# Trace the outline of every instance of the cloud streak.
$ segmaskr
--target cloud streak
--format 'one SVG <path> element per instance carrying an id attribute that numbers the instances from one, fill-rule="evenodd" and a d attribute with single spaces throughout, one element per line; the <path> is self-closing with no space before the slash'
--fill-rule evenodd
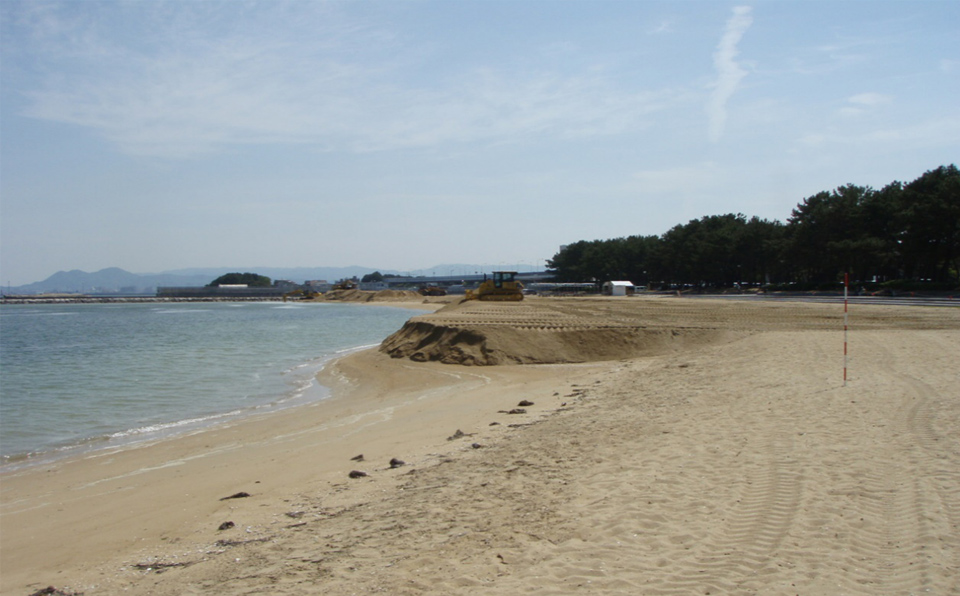
<path id="1" fill-rule="evenodd" d="M 648 115 L 670 105 L 668 97 L 655 93 L 618 93 L 605 80 L 586 77 L 561 78 L 543 74 L 535 78 L 521 78 L 509 72 L 475 73 L 468 80 L 442 88 L 414 88 L 367 80 L 362 72 L 340 78 L 328 72 L 312 72 L 313 81 L 297 82 L 265 72 L 238 80 L 218 74 L 236 67 L 228 63 L 208 73 L 208 68 L 181 69 L 175 74 L 157 73 L 158 80 L 99 80 L 29 93 L 33 103 L 25 114 L 36 118 L 74 124 L 94 129 L 129 153 L 187 157 L 235 144 L 306 143 L 323 150 L 366 152 L 474 141 L 507 142 L 532 134 L 568 138 L 621 133 L 642 128 Z"/>
<path id="2" fill-rule="evenodd" d="M 724 33 L 713 55 L 713 61 L 717 77 L 711 94 L 707 102 L 706 111 L 709 119 L 708 132 L 710 141 L 715 143 L 719 141 L 723 133 L 727 117 L 727 104 L 747 73 L 735 59 L 739 53 L 737 46 L 745 33 L 752 23 L 751 8 L 747 6 L 739 6 L 734 8 L 732 16 L 728 19 Z"/>
<path id="3" fill-rule="evenodd" d="M 181 16 L 176 27 L 160 24 L 170 15 L 153 15 L 157 25 L 145 40 L 120 39 L 97 27 L 95 18 L 81 23 L 53 11 L 39 16 L 34 30 L 60 30 L 72 45 L 44 46 L 43 62 L 57 66 L 57 76 L 47 76 L 23 92 L 28 101 L 24 116 L 90 128 L 117 145 L 124 153 L 184 158 L 216 152 L 233 145 L 284 143 L 309 145 L 320 150 L 364 152 L 468 142 L 511 142 L 533 135 L 573 138 L 637 131 L 648 125 L 651 114 L 670 107 L 668 92 L 625 91 L 612 77 L 587 71 L 560 74 L 548 68 L 527 70 L 504 64 L 476 65 L 424 80 L 415 73 L 437 57 L 425 56 L 422 49 L 404 46 L 386 25 L 353 24 L 348 17 L 336 14 L 310 15 L 296 20 L 320 25 L 302 27 L 297 35 L 273 33 L 269 20 L 259 29 L 231 27 L 229 17 L 213 12 Z M 211 22 L 222 23 L 214 40 L 203 35 Z"/>

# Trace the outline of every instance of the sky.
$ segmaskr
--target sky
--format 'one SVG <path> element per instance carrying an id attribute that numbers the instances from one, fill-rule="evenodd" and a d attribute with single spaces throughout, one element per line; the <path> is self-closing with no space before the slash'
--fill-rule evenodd
<path id="1" fill-rule="evenodd" d="M 702 216 L 735 213 L 785 222 L 803 198 L 850 183 L 878 188 L 960 160 L 960 1 L 652 1 L 610 0 L 130 1 L 1 1 L 0 9 L 0 284 L 30 284 L 61 270 L 119 267 L 140 274 L 194 267 L 301 267 L 358 265 L 405 272 L 445 263 L 544 265 L 565 243 L 636 235 L 657 235 Z"/>

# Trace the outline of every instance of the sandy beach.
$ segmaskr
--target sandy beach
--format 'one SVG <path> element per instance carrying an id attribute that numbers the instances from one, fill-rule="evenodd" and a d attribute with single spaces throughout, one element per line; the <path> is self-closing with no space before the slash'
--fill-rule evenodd
<path id="1" fill-rule="evenodd" d="M 851 306 L 848 383 L 843 387 L 843 305 L 640 297 L 636 298 L 534 299 L 509 304 L 469 302 L 418 315 L 380 347 L 342 358 L 321 373 L 335 395 L 324 401 L 180 437 L 6 473 L 0 479 L 0 594 L 27 595 L 52 585 L 64 594 L 712 594 L 958 594 L 960 584 L 960 308 Z"/>

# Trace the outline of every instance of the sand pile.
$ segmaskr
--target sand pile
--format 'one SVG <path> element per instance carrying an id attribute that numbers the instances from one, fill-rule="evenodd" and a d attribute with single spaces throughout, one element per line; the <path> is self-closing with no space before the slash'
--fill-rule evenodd
<path id="1" fill-rule="evenodd" d="M 836 308 L 798 308 L 796 304 L 749 303 L 740 301 L 711 302 L 708 309 L 694 302 L 663 299 L 594 298 L 590 299 L 529 299 L 520 303 L 504 302 L 458 301 L 435 312 L 413 318 L 381 344 L 380 350 L 395 358 L 406 358 L 419 362 L 437 361 L 447 364 L 484 365 L 517 364 L 554 364 L 603 361 L 659 355 L 730 342 L 758 332 L 785 329 L 825 330 L 838 328 Z M 890 328 L 890 320 L 881 315 L 861 314 L 860 328 Z M 915 314 L 906 322 L 919 328 L 936 328 L 938 317 Z"/>
<path id="2" fill-rule="evenodd" d="M 411 300 L 420 300 L 424 297 L 419 292 L 410 290 L 391 290 L 387 289 L 374 292 L 371 301 L 378 302 L 406 301 Z"/>
<path id="3" fill-rule="evenodd" d="M 367 291 L 356 289 L 351 289 L 347 290 L 333 290 L 323 295 L 322 300 L 346 302 L 381 302 L 414 301 L 423 299 L 419 292 L 408 290 L 391 290 Z"/>
<path id="4" fill-rule="evenodd" d="M 712 325 L 707 321 L 685 326 L 671 318 L 669 326 L 644 315 L 639 301 L 635 313 L 623 302 L 612 305 L 619 315 L 614 319 L 609 316 L 610 303 L 603 299 L 594 301 L 528 300 L 522 303 L 462 301 L 449 305 L 437 312 L 413 318 L 383 342 L 380 350 L 396 358 L 408 358 L 417 362 L 436 361 L 448 364 L 483 365 L 518 364 L 548 364 L 602 361 L 653 355 L 730 341 L 743 336 L 743 332 Z"/>
<path id="5" fill-rule="evenodd" d="M 410 321 L 399 331 L 385 340 L 379 349 L 393 357 L 410 359 L 418 362 L 437 361 L 447 364 L 480 365 L 525 364 L 558 364 L 610 360 L 660 354 L 696 345 L 702 345 L 733 340 L 737 335 L 721 330 L 705 329 L 681 330 L 648 329 L 637 327 L 581 327 L 577 328 L 525 327 L 490 324 L 468 326 L 448 325 L 428 320 Z"/>

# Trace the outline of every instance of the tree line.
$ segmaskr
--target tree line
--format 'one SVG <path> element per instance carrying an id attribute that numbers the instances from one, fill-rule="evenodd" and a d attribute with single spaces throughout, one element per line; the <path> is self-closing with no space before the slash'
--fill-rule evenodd
<path id="1" fill-rule="evenodd" d="M 785 223 L 736 214 L 706 216 L 674 227 L 660 236 L 634 236 L 604 240 L 580 241 L 564 246 L 547 264 L 559 282 L 629 280 L 637 285 L 719 287 L 731 287 L 737 284 L 762 284 L 812 288 L 834 286 L 847 273 L 859 284 L 918 285 L 947 289 L 957 287 L 960 268 L 960 172 L 955 164 L 931 170 L 910 183 L 893 182 L 878 190 L 850 184 L 802 199 Z"/>
<path id="2" fill-rule="evenodd" d="M 220 276 L 208 284 L 207 287 L 216 287 L 220 285 L 245 285 L 256 288 L 270 287 L 272 283 L 271 278 L 254 273 L 246 272 L 247 273 L 231 272 Z"/>

